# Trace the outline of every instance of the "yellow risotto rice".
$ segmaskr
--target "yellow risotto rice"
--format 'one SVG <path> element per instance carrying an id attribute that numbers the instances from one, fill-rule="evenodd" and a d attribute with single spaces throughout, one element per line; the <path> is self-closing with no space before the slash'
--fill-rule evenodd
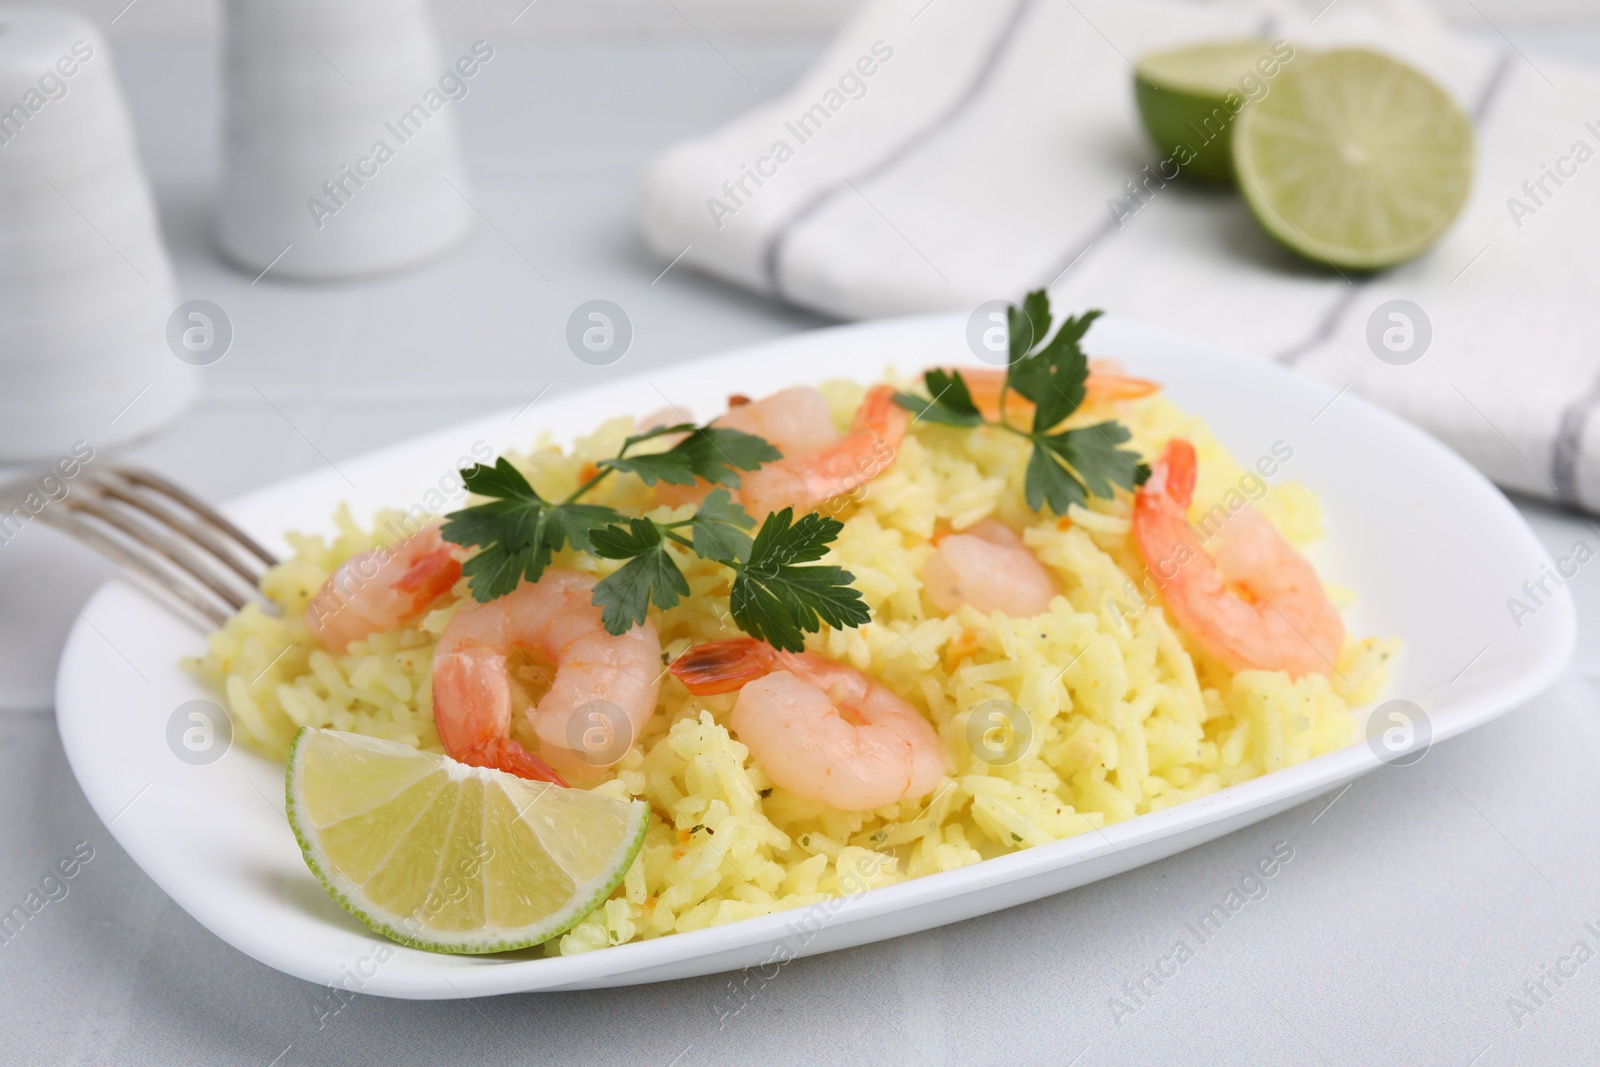
<path id="1" fill-rule="evenodd" d="M 1349 637 L 1333 678 L 1223 669 L 1178 632 L 1164 611 L 1128 534 L 1131 496 L 1100 500 L 1062 520 L 1027 509 L 1021 488 L 1029 443 L 995 429 L 957 430 L 918 421 L 887 470 L 830 509 L 845 525 L 826 561 L 851 570 L 874 618 L 858 629 L 810 635 L 808 648 L 872 674 L 926 714 L 943 740 L 950 774 L 933 795 L 867 812 L 840 812 L 777 789 L 726 727 L 735 695 L 694 698 L 669 674 L 662 684 L 659 715 L 597 790 L 649 801 L 656 815 L 643 850 L 612 899 L 545 951 L 564 954 L 737 920 L 968 864 L 1178 804 L 1343 746 L 1356 736 L 1350 709 L 1374 698 L 1397 641 Z M 225 694 L 239 738 L 262 753 L 281 759 L 300 726 L 332 727 L 441 750 L 432 720 L 431 663 L 434 645 L 465 589 L 404 630 L 376 635 L 336 657 L 314 643 L 301 619 L 308 600 L 342 561 L 417 527 L 397 513 L 379 516 L 371 532 L 340 510 L 336 537 L 290 536 L 293 553 L 262 585 L 281 616 L 252 604 L 209 638 L 209 652 L 190 666 Z M 1065 590 L 1044 615 L 1029 619 L 930 612 L 918 578 L 936 529 L 963 529 L 992 514 L 1017 529 Z M 1191 516 L 1198 528 L 1249 500 L 1297 546 L 1321 537 L 1317 498 L 1292 480 L 1271 485 L 1227 454 L 1202 423 L 1159 395 L 1119 405 L 1117 416 L 1134 434 L 1133 446 L 1150 458 L 1174 435 L 1192 440 L 1201 461 Z M 694 644 L 738 634 L 728 614 L 729 571 L 681 553 L 692 595 L 671 611 L 652 611 L 667 660 Z M 634 422 L 615 418 L 565 452 L 549 444 L 512 459 L 546 498 L 559 498 L 575 487 L 586 464 L 614 455 Z M 972 710 L 998 697 L 1025 708 L 1034 735 L 1023 757 L 1006 767 L 976 759 L 967 739 Z M 654 508 L 653 491 L 631 476 L 611 478 L 589 499 L 665 519 L 689 514 Z M 865 390 L 855 383 L 831 383 L 822 388 L 841 429 Z M 567 551 L 555 563 L 604 576 L 619 565 Z M 1280 447 L 1270 465 L 1292 467 L 1292 450 Z"/>

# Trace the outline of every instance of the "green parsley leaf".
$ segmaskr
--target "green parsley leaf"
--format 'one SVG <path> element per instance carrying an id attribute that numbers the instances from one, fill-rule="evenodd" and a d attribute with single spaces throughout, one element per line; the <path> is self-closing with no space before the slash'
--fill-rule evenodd
<path id="1" fill-rule="evenodd" d="M 947 371 L 935 368 L 924 373 L 924 383 L 934 401 L 948 410 L 960 415 L 982 419 L 961 372 L 957 370 Z"/>
<path id="2" fill-rule="evenodd" d="M 934 423 L 968 428 L 982 425 L 984 421 L 960 372 L 935 369 L 924 373 L 924 383 L 930 395 L 927 399 L 910 393 L 896 393 L 893 398 L 897 405 L 915 414 L 918 418 Z"/>
<path id="3" fill-rule="evenodd" d="M 663 610 L 673 608 L 690 591 L 687 581 L 669 552 L 660 526 L 648 519 L 631 518 L 625 526 L 609 526 L 593 531 L 589 537 L 596 553 L 603 558 L 629 560 L 624 566 L 595 585 L 592 602 L 602 608 L 602 622 L 609 633 L 619 635 L 645 620 L 650 602 Z"/>
<path id="4" fill-rule="evenodd" d="M 686 422 L 677 424 L 658 426 L 639 434 L 629 436 L 624 441 L 618 454 L 626 454 L 637 444 L 664 436 L 680 433 L 686 433 L 696 429 L 696 423 Z"/>
<path id="5" fill-rule="evenodd" d="M 588 549 L 588 530 L 621 518 L 612 508 L 582 504 L 554 504 L 544 500 L 503 456 L 491 467 L 477 464 L 461 473 L 468 490 L 495 499 L 450 514 L 440 532 L 445 540 L 465 546 L 479 546 L 481 551 L 463 564 L 463 574 L 469 578 L 471 595 L 479 602 L 487 602 L 512 592 L 522 580 L 538 581 L 554 553 L 570 542 L 579 549 Z"/>
<path id="6" fill-rule="evenodd" d="M 1064 515 L 1072 504 L 1084 505 L 1087 499 L 1084 487 L 1072 473 L 1054 458 L 1049 450 L 1036 444 L 1030 456 L 1026 470 L 1024 487 L 1026 503 L 1037 512 L 1047 505 L 1056 515 Z"/>
<path id="7" fill-rule="evenodd" d="M 618 457 L 601 461 L 597 466 L 637 475 L 648 485 L 655 485 L 658 481 L 681 485 L 693 485 L 696 477 L 694 470 L 687 456 L 674 450 L 631 457 Z"/>
<path id="8" fill-rule="evenodd" d="M 462 472 L 467 489 L 489 500 L 449 514 L 442 529 L 445 540 L 480 550 L 463 564 L 473 598 L 484 603 L 513 592 L 522 581 L 539 581 L 555 554 L 567 545 L 625 563 L 595 586 L 592 597 L 608 632 L 619 635 L 645 620 L 651 604 L 663 610 L 676 606 L 691 590 L 669 542 L 736 570 L 732 596 L 735 618 L 748 633 L 790 650 L 803 648 L 803 632 L 818 630 L 822 620 L 834 626 L 860 625 L 869 619 L 863 601 L 850 584 L 854 577 L 838 567 L 796 566 L 820 559 L 843 525 L 812 513 L 794 523 L 791 509 L 769 518 L 754 540 L 747 532 L 755 522 L 725 487 L 739 487 L 741 473 L 781 458 L 780 451 L 758 436 L 720 427 L 679 424 L 628 437 L 616 457 L 599 463 L 599 472 L 558 503 L 543 499 L 511 462 L 499 457 L 493 466 L 476 465 Z M 710 482 L 716 484 L 689 519 L 666 523 L 640 517 L 626 518 L 608 506 L 579 503 L 578 499 L 614 470 L 636 473 L 648 484 Z M 684 436 L 664 452 L 628 457 L 632 447 L 671 434 Z M 946 380 L 940 383 L 959 408 L 971 400 L 957 377 L 954 390 Z"/>
<path id="9" fill-rule="evenodd" d="M 708 426 L 697 429 L 675 447 L 689 455 L 695 474 L 706 481 L 737 489 L 741 483 L 739 472 L 756 470 L 763 464 L 780 460 L 783 454 L 762 437 L 727 428 Z"/>
<path id="10" fill-rule="evenodd" d="M 572 503 L 563 503 L 550 506 L 545 526 L 549 533 L 547 539 L 552 550 L 560 550 L 563 540 L 579 551 L 591 551 L 590 536 L 591 532 L 605 525 L 619 521 L 622 515 L 609 506 Z"/>
<path id="11" fill-rule="evenodd" d="M 1037 383 L 1036 390 L 1033 429 L 1034 433 L 1044 433 L 1058 425 L 1078 408 L 1085 396 L 1088 373 L 1088 362 L 1079 342 L 1100 312 L 1091 310 L 1083 315 L 1065 320 L 1052 339 L 1027 360 L 1039 369 L 1033 376 Z"/>
<path id="12" fill-rule="evenodd" d="M 1091 495 L 1108 498 L 1113 495 L 1113 486 L 1132 489 L 1148 478 L 1148 469 L 1134 452 L 1116 447 L 1131 439 L 1129 431 L 1118 422 L 1104 422 L 1040 438 L 1039 442 L 1075 472 Z"/>
<path id="13" fill-rule="evenodd" d="M 793 508 L 786 508 L 767 516 L 756 536 L 748 565 L 749 569 L 759 571 L 765 568 L 780 568 L 799 563 L 815 562 L 827 553 L 828 548 L 842 530 L 843 524 L 839 520 L 813 512 L 805 514 L 797 521 L 793 521 Z"/>
<path id="14" fill-rule="evenodd" d="M 467 490 L 475 494 L 491 498 L 543 501 L 523 476 L 505 457 L 498 457 L 493 467 L 477 464 L 460 472 Z"/>
<path id="15" fill-rule="evenodd" d="M 617 457 L 601 462 L 598 467 L 640 472 L 642 477 L 648 474 L 647 484 L 654 485 L 657 480 L 662 480 L 661 473 L 649 464 L 655 460 L 658 467 L 664 466 L 671 474 L 686 468 L 680 457 L 662 461 L 657 458 L 664 453 L 651 454 L 644 457 L 634 457 L 634 460 L 644 459 L 645 463 L 643 470 L 636 471 L 632 462 L 623 459 L 636 445 L 668 435 L 691 432 L 697 428 L 693 422 L 659 426 L 625 438 Z M 669 477 L 665 479 L 676 484 L 692 484 L 693 478 L 691 471 L 685 476 Z"/>
<path id="16" fill-rule="evenodd" d="M 740 485 L 740 472 L 755 470 L 765 463 L 781 459 L 781 453 L 763 438 L 735 430 L 712 426 L 689 428 L 683 439 L 664 452 L 631 457 L 622 455 L 601 462 L 598 466 L 636 474 L 651 486 L 662 480 L 672 484 L 691 485 L 698 479 L 735 488 Z M 638 441 L 661 435 L 653 430 L 649 435 L 639 435 Z"/>
<path id="17" fill-rule="evenodd" d="M 469 591 L 473 599 L 481 603 L 488 603 L 515 590 L 525 575 L 530 576 L 529 580 L 536 581 L 550 562 L 551 552 L 542 540 L 519 550 L 513 551 L 500 544 L 491 545 L 464 563 L 462 569 L 463 575 L 469 579 Z"/>
<path id="18" fill-rule="evenodd" d="M 748 560 L 740 566 L 730 596 L 730 609 L 741 630 L 784 651 L 803 651 L 803 632 L 817 632 L 823 622 L 837 628 L 863 625 L 871 618 L 859 592 L 851 586 L 855 576 L 836 566 L 796 566 L 820 559 L 842 528 L 841 522 L 812 512 L 794 523 L 792 507 L 768 515 L 753 542 Z"/>
<path id="19" fill-rule="evenodd" d="M 651 520 L 642 518 L 631 518 L 621 525 L 613 525 L 594 530 L 589 535 L 595 556 L 608 559 L 630 559 L 660 547 L 664 543 L 663 533 L 659 525 Z"/>
<path id="20" fill-rule="evenodd" d="M 702 502 L 690 522 L 695 552 L 703 558 L 724 563 L 745 562 L 749 557 L 752 545 L 751 538 L 744 531 L 752 527 L 755 522 L 741 505 L 734 502 L 726 489 L 718 488 L 711 491 Z"/>
<path id="21" fill-rule="evenodd" d="M 441 531 L 444 540 L 464 546 L 502 544 L 509 551 L 534 543 L 536 529 L 549 505 L 542 501 L 497 500 L 463 509 L 448 515 Z"/>
<path id="22" fill-rule="evenodd" d="M 892 398 L 898 406 L 913 413 L 916 418 L 927 422 L 966 428 L 981 425 L 983 421 L 979 415 L 966 415 L 946 407 L 937 401 L 921 397 L 915 394 L 896 392 Z"/>
<path id="23" fill-rule="evenodd" d="M 1041 353 L 1052 359 L 1056 358 L 1055 354 L 1069 346 L 1074 347 L 1078 346 L 1094 322 L 1104 314 L 1102 310 L 1092 309 L 1080 315 L 1069 317 L 1062 322 L 1055 335 Z"/>
<path id="24" fill-rule="evenodd" d="M 1024 490 L 1029 506 L 1036 510 L 1046 503 L 1055 514 L 1065 514 L 1071 504 L 1086 505 L 1086 494 L 1110 498 L 1114 486 L 1133 489 L 1149 477 L 1149 468 L 1141 463 L 1137 454 L 1117 447 L 1131 438 L 1127 429 L 1116 422 L 1104 422 L 1054 435 L 1033 434 L 1034 448 L 1027 467 Z"/>
<path id="25" fill-rule="evenodd" d="M 1051 315 L 1048 296 L 1045 290 L 1041 289 L 1026 294 L 1021 308 L 1009 307 L 1007 315 L 1009 364 L 1016 365 L 1048 335 L 1051 322 Z"/>
<path id="26" fill-rule="evenodd" d="M 978 409 L 960 372 L 933 370 L 923 376 L 929 397 L 897 393 L 896 403 L 927 421 L 962 427 L 993 426 L 1029 439 L 1033 446 L 1025 473 L 1024 492 L 1030 508 L 1064 514 L 1072 504 L 1085 505 L 1090 496 L 1110 497 L 1118 486 L 1131 490 L 1146 481 L 1150 471 L 1133 451 L 1118 448 L 1132 437 L 1125 427 L 1111 421 L 1056 433 L 1050 433 L 1078 410 L 1086 396 L 1089 365 L 1080 342 L 1102 313 L 1096 309 L 1062 320 L 1052 337 L 1049 332 L 1053 321 L 1047 292 L 1037 289 L 1007 311 L 1009 363 L 1003 392 L 1015 392 L 1035 405 L 1031 429 L 1025 430 L 1002 420 L 988 421 Z"/>
<path id="27" fill-rule="evenodd" d="M 1084 398 L 1089 365 L 1079 342 L 1102 312 L 1095 310 L 1064 320 L 1054 336 L 1046 340 L 1052 319 L 1047 293 L 1037 290 L 1025 296 L 1022 309 L 1012 307 L 1008 313 L 1011 361 L 1008 367 L 1006 386 L 1035 404 L 1033 433 L 1044 433 L 1058 425 L 1078 408 Z"/>

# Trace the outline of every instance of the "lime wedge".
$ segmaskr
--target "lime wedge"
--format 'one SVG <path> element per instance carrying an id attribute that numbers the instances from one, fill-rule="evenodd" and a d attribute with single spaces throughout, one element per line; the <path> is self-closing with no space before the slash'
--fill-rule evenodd
<path id="1" fill-rule="evenodd" d="M 1264 99 L 1244 110 L 1234 125 L 1233 158 L 1242 194 L 1258 222 L 1277 240 L 1312 260 L 1352 269 L 1377 269 L 1412 259 L 1434 243 L 1460 212 L 1470 189 L 1473 164 L 1473 131 L 1468 118 L 1446 92 L 1417 70 L 1377 52 L 1351 49 L 1301 57 L 1285 69 Z"/>
<path id="2" fill-rule="evenodd" d="M 287 769 L 287 814 L 309 867 L 336 901 L 372 929 L 392 939 L 425 950 L 459 953 L 495 952 L 535 945 L 566 931 L 594 910 L 620 882 L 642 845 L 649 818 L 649 805 L 523 779 L 490 769 L 472 767 L 401 744 L 344 732 L 306 728 L 293 741 Z"/>
<path id="3" fill-rule="evenodd" d="M 1258 97 L 1297 52 L 1282 43 L 1263 40 L 1235 40 L 1203 43 L 1145 55 L 1138 61 L 1135 73 L 1135 95 L 1143 122 L 1164 160 L 1172 160 L 1182 172 L 1224 183 L 1233 179 L 1230 145 L 1233 123 L 1250 98 Z"/>

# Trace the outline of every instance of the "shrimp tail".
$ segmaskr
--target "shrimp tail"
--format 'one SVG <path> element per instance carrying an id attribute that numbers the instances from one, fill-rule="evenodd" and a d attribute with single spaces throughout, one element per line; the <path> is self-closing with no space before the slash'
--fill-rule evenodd
<path id="1" fill-rule="evenodd" d="M 1314 569 L 1284 537 L 1253 509 L 1243 508 L 1216 535 L 1215 551 L 1210 550 L 1186 520 L 1196 481 L 1196 453 L 1188 440 L 1172 439 L 1135 497 L 1132 527 L 1137 547 L 1175 622 L 1202 649 L 1233 672 L 1249 669 L 1287 672 L 1292 677 L 1333 672 L 1344 641 L 1344 626 L 1336 608 L 1329 602 Z"/>
<path id="2" fill-rule="evenodd" d="M 1139 399 L 1161 391 L 1161 384 L 1150 380 L 1126 375 L 1115 361 L 1104 359 L 1089 360 L 1089 372 L 1085 385 L 1085 395 L 1079 410 L 1087 410 L 1115 402 Z M 1005 387 L 1006 371 L 998 368 L 976 368 L 968 366 L 944 368 L 948 371 L 960 371 L 967 385 L 971 396 L 986 419 L 998 418 L 1000 396 Z M 1009 415 L 1024 415 L 1032 411 L 1033 404 L 1015 393 L 1007 401 Z"/>
<path id="3" fill-rule="evenodd" d="M 722 640 L 692 647 L 679 656 L 668 669 L 693 695 L 706 696 L 733 692 L 770 671 L 777 660 L 777 651 L 765 643 L 752 638 L 745 637 Z"/>
<path id="4" fill-rule="evenodd" d="M 1123 373 L 1120 364 L 1111 359 L 1091 359 L 1089 363 L 1089 373 L 1086 383 L 1086 396 L 1082 406 L 1091 407 L 1106 403 L 1143 398 L 1160 391 L 1162 387 L 1159 383 L 1146 379 L 1129 376 Z"/>
<path id="5" fill-rule="evenodd" d="M 1162 479 L 1151 491 L 1166 494 L 1179 508 L 1187 509 L 1191 502 L 1197 475 L 1197 462 L 1195 450 L 1190 442 L 1181 438 L 1173 438 L 1168 444 L 1157 467 L 1152 473 L 1152 480 L 1158 477 Z"/>
<path id="6" fill-rule="evenodd" d="M 508 737 L 493 737 L 459 757 L 459 762 L 474 766 L 500 770 L 528 780 L 546 782 L 563 787 L 568 787 L 560 775 L 546 763 L 530 753 L 519 743 Z"/>
<path id="7" fill-rule="evenodd" d="M 1184 564 L 1191 560 L 1190 570 L 1195 570 L 1203 556 L 1209 558 L 1203 545 L 1185 521 L 1197 478 L 1197 458 L 1192 444 L 1183 438 L 1172 438 L 1151 470 L 1151 474 L 1135 498 L 1135 520 L 1136 538 L 1152 579 L 1163 591 L 1178 580 Z"/>
<path id="8" fill-rule="evenodd" d="M 869 432 L 889 442 L 891 447 L 897 446 L 903 438 L 910 421 L 910 416 L 895 400 L 896 393 L 892 386 L 880 385 L 869 390 L 864 397 L 852 421 L 852 432 Z"/>
<path id="9" fill-rule="evenodd" d="M 430 604 L 448 592 L 462 576 L 462 564 L 458 548 L 452 544 L 446 543 L 419 558 L 395 584 L 395 588 L 404 592 L 414 594 L 417 604 Z"/>

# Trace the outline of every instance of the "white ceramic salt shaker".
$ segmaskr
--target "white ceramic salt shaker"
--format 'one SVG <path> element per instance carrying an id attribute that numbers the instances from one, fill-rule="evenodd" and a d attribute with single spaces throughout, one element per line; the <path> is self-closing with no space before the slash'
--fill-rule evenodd
<path id="1" fill-rule="evenodd" d="M 107 43 L 92 22 L 62 9 L 0 6 L 0 460 L 33 460 L 66 455 L 79 440 L 98 450 L 139 435 L 167 421 L 191 401 L 197 389 L 196 369 L 175 357 L 165 341 L 166 323 L 175 308 L 172 274 Z"/>
<path id="2" fill-rule="evenodd" d="M 306 279 L 334 279 L 390 271 L 426 261 L 461 241 L 474 217 L 459 156 L 455 113 L 494 50 L 482 42 L 471 53 L 446 63 L 438 53 L 425 0 L 226 0 L 226 103 L 224 172 L 217 237 L 225 255 L 250 272 Z"/>

